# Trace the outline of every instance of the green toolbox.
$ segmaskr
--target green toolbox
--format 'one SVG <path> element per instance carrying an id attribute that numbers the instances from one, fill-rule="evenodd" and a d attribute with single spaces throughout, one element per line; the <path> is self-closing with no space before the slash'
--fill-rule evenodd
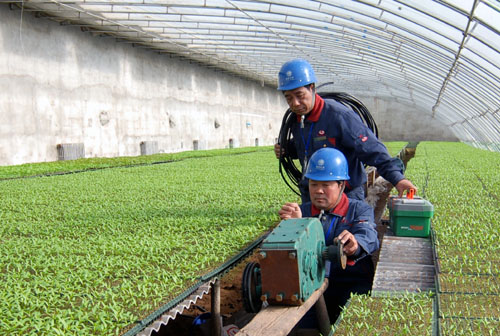
<path id="1" fill-rule="evenodd" d="M 390 225 L 391 229 L 396 236 L 415 237 L 428 237 L 430 232 L 430 223 L 434 213 L 434 206 L 428 201 L 419 197 L 415 197 L 411 196 L 411 198 L 403 197 L 397 197 L 391 196 L 388 203 L 388 207 L 390 215 Z"/>

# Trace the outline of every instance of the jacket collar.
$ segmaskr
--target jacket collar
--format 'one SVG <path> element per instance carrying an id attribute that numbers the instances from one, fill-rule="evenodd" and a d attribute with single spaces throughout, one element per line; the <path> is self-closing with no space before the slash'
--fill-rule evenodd
<path id="1" fill-rule="evenodd" d="M 315 103 L 312 110 L 311 111 L 307 116 L 306 120 L 307 120 L 311 122 L 317 122 L 320 116 L 324 106 L 324 100 L 317 94 L 315 94 Z M 297 121 L 300 122 L 300 116 L 297 115 Z"/>
<path id="2" fill-rule="evenodd" d="M 341 217 L 345 217 L 347 214 L 349 206 L 349 200 L 345 193 L 342 193 L 341 199 L 338 205 L 332 210 L 328 211 L 328 213 Z M 320 214 L 321 210 L 316 207 L 311 203 L 311 212 L 312 216 L 316 216 Z"/>

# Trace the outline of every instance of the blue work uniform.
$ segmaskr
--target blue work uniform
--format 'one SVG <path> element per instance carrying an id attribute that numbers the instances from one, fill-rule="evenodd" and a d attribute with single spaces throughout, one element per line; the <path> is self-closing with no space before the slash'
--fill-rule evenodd
<path id="1" fill-rule="evenodd" d="M 405 178 L 402 172 L 402 164 L 400 159 L 391 157 L 385 146 L 361 120 L 359 116 L 350 108 L 332 99 L 324 99 L 316 94 L 315 103 L 312 111 L 305 118 L 302 129 L 299 116 L 297 122 L 293 123 L 291 131 L 293 137 L 287 147 L 292 158 L 299 159 L 302 166 L 302 171 L 305 172 L 304 163 L 308 161 L 313 153 L 321 148 L 330 147 L 340 150 L 345 156 L 348 163 L 350 179 L 346 185 L 345 193 L 351 198 L 364 200 L 364 189 L 367 179 L 363 163 L 376 167 L 380 175 L 394 185 Z M 303 177 L 299 184 L 303 203 L 310 201 L 308 187 L 308 179 Z"/>
<path id="2" fill-rule="evenodd" d="M 366 202 L 349 198 L 343 193 L 341 200 L 335 209 L 326 212 L 319 218 L 322 224 L 325 235 L 326 246 L 333 244 L 333 239 L 346 229 L 355 236 L 359 246 L 358 251 L 352 256 L 348 257 L 348 264 L 344 270 L 333 262 L 329 274 L 329 285 L 324 294 L 325 300 L 332 324 L 352 293 L 361 294 L 367 294 L 371 289 L 374 273 L 374 265 L 371 257 L 372 253 L 378 250 L 380 246 L 374 220 L 373 210 Z M 318 217 L 321 213 L 310 201 L 301 205 L 302 217 Z M 310 325 L 311 313 L 302 324 L 306 323 Z M 315 324 L 314 317 L 311 322 Z"/>

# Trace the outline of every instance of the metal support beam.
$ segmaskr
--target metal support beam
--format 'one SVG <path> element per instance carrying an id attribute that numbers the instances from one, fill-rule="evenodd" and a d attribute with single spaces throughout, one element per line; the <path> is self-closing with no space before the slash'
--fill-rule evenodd
<path id="1" fill-rule="evenodd" d="M 441 88 L 435 104 L 432 108 L 432 118 L 435 118 L 436 111 L 441 102 L 442 97 L 447 86 L 458 64 L 459 59 L 461 55 L 462 50 L 464 49 L 465 43 L 468 37 L 471 24 L 474 18 L 474 13 L 479 3 L 479 0 L 475 0 L 470 13 L 468 22 L 466 27 L 463 33 L 463 38 L 455 56 L 455 59 L 449 71 L 447 76 L 444 81 Z"/>
<path id="2" fill-rule="evenodd" d="M 222 322 L 220 310 L 220 281 L 218 277 L 212 285 L 211 302 L 211 336 L 220 336 L 222 329 Z"/>
<path id="3" fill-rule="evenodd" d="M 330 335 L 330 330 L 331 332 L 332 328 L 329 318 L 328 312 L 326 306 L 325 300 L 323 295 L 321 295 L 318 300 L 314 305 L 316 313 L 316 316 L 320 333 L 325 336 Z"/>

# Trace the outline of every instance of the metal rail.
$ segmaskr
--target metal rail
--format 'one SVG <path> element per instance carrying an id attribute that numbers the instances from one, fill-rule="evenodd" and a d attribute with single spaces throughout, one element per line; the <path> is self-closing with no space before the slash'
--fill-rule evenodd
<path id="1" fill-rule="evenodd" d="M 431 227 L 431 236 L 430 234 L 431 239 L 432 249 L 433 256 L 435 269 L 435 295 L 433 298 L 433 324 L 432 322 L 433 327 L 432 336 L 442 336 L 440 321 L 441 316 L 440 315 L 440 298 L 439 294 L 441 291 L 439 278 L 440 270 L 440 266 L 437 251 L 436 244 L 437 246 L 435 229 Z"/>
<path id="2" fill-rule="evenodd" d="M 469 36 L 469 32 L 471 24 L 474 19 L 474 12 L 477 7 L 479 3 L 479 0 L 475 0 L 470 13 L 468 22 L 465 30 L 463 33 L 463 38 L 457 52 L 456 52 L 454 61 L 450 68 L 450 69 L 442 85 L 435 103 L 431 110 L 432 110 L 432 117 L 434 118 L 436 114 L 436 111 L 440 104 L 445 91 L 451 79 L 455 72 L 455 70 L 458 66 L 462 51 L 465 47 L 465 44 Z"/>

